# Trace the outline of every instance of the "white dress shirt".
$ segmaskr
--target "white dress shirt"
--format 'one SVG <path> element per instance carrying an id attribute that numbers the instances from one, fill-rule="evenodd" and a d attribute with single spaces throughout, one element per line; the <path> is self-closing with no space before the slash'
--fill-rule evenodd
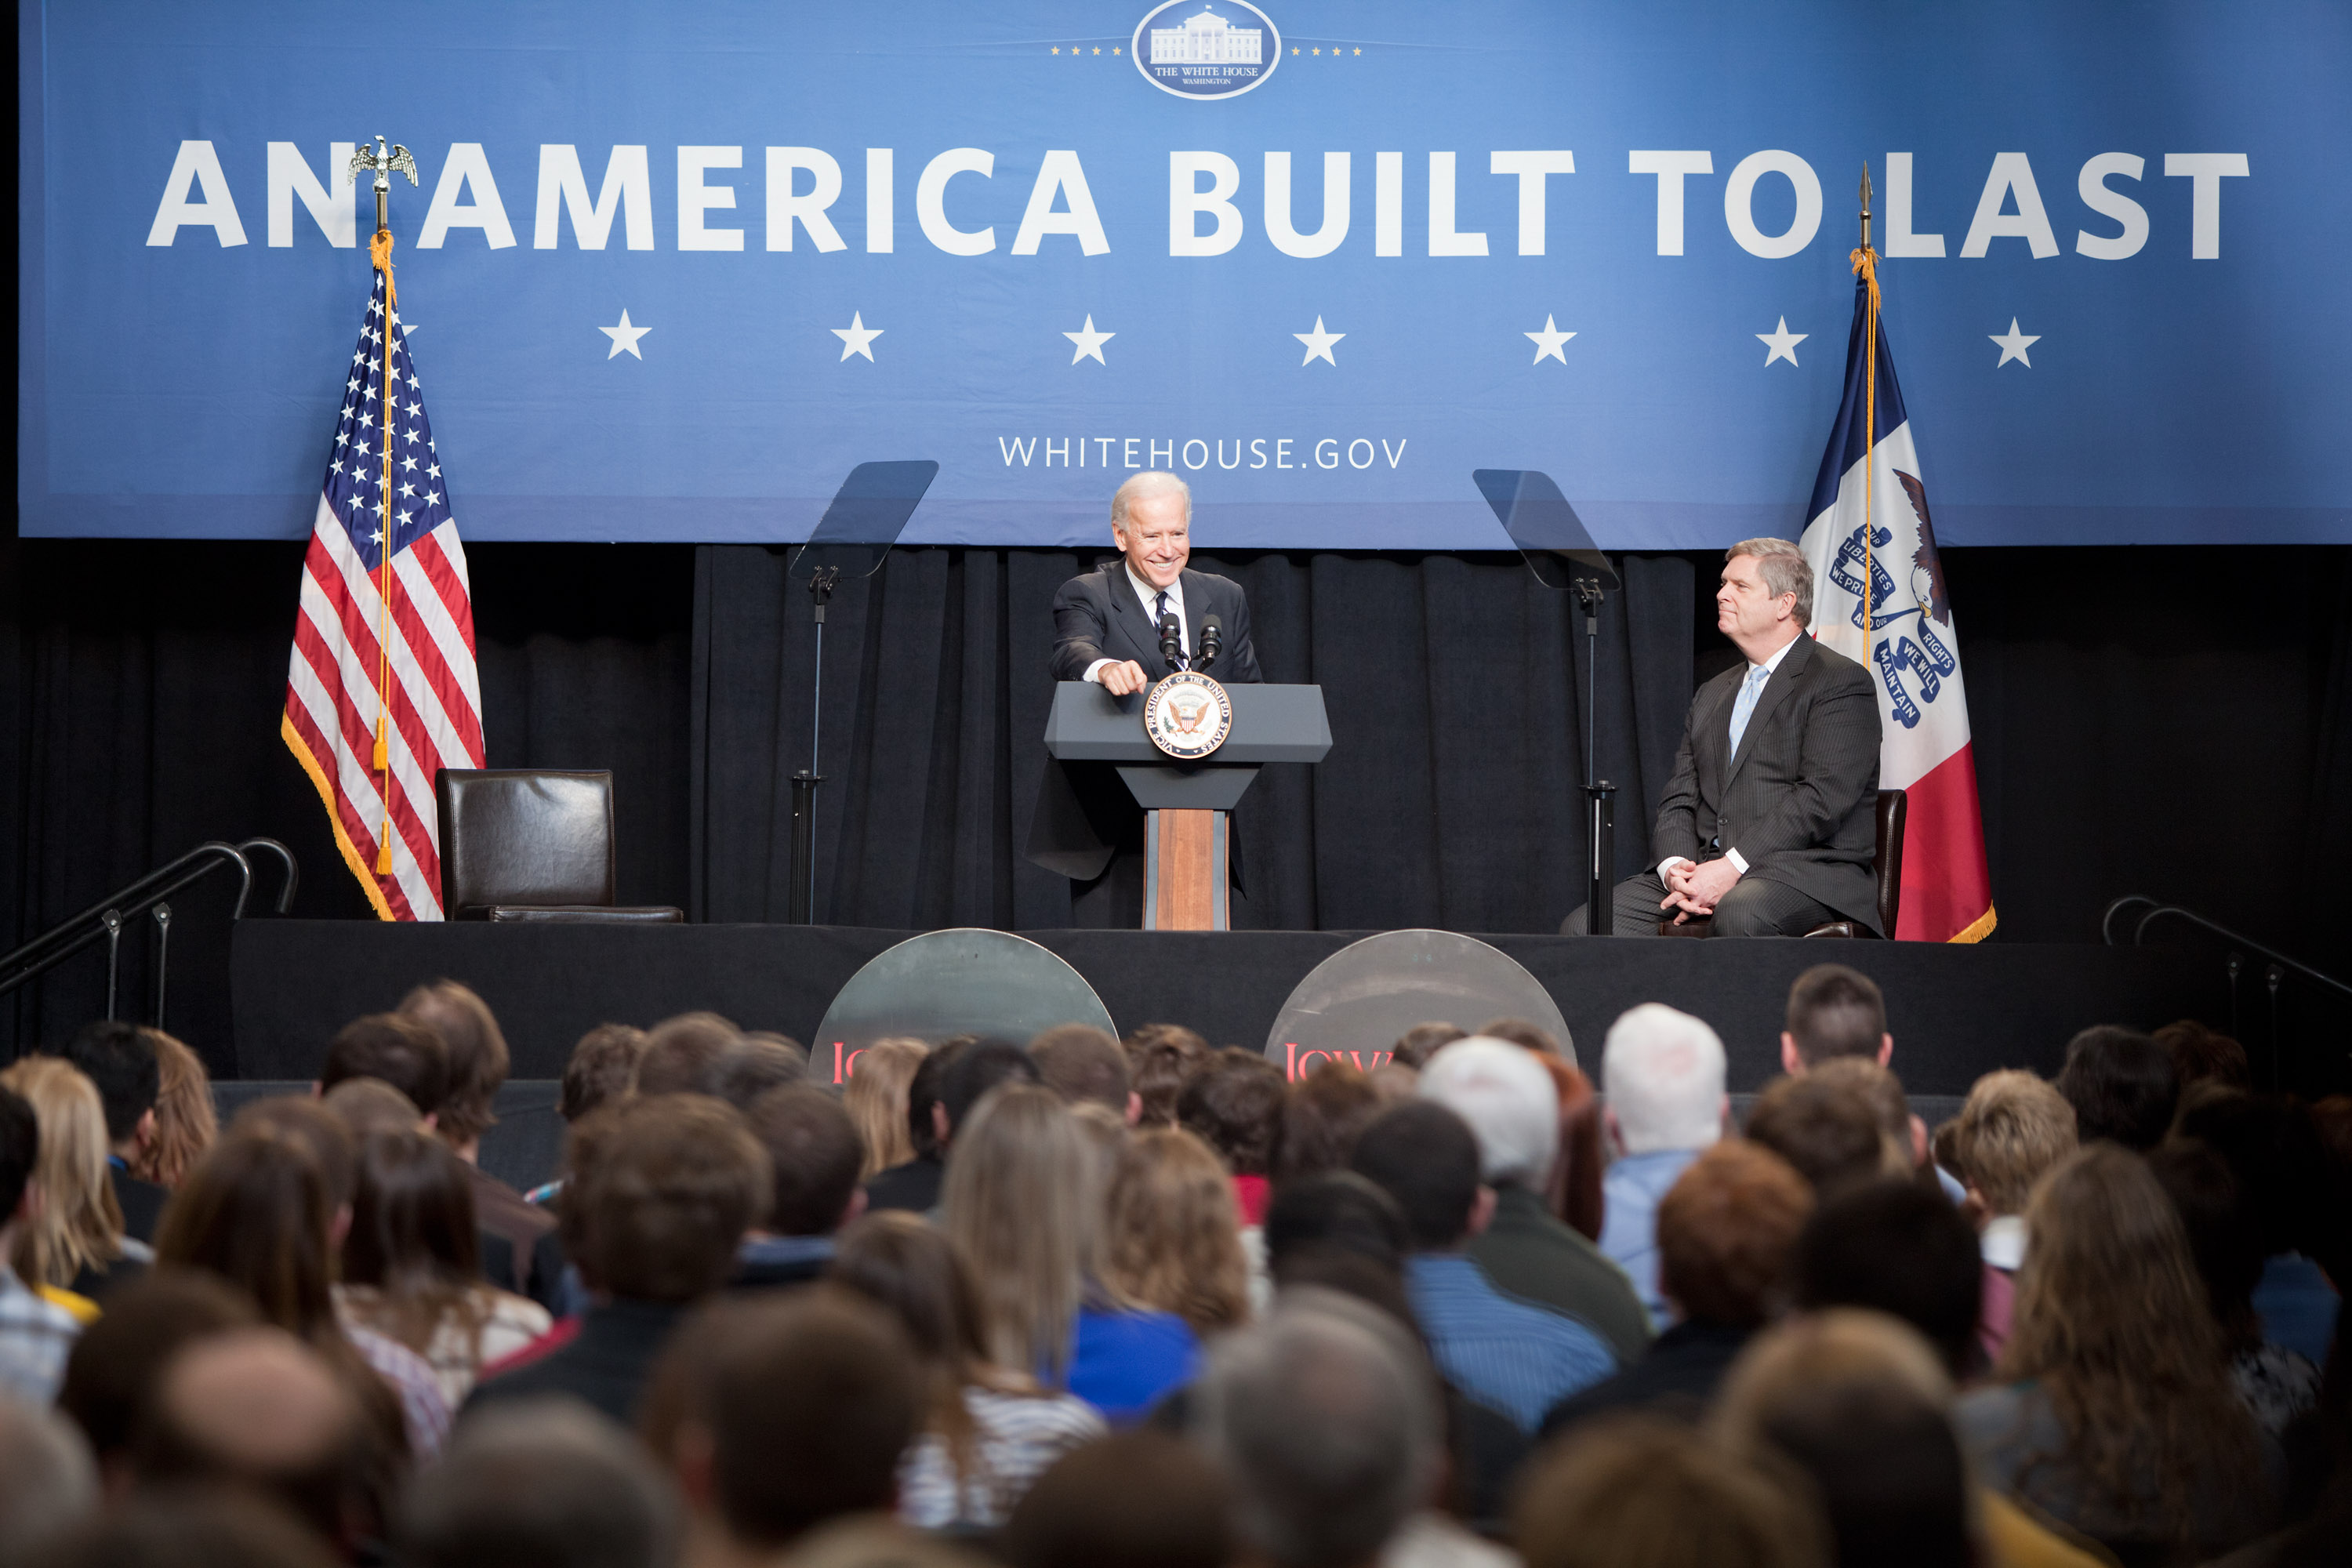
<path id="1" fill-rule="evenodd" d="M 1147 623 L 1154 626 L 1156 636 L 1158 595 L 1160 592 L 1135 573 L 1130 563 L 1123 563 L 1124 574 L 1139 600 Z M 1189 650 L 1192 646 L 1180 578 L 1166 590 L 1168 612 L 1175 617 L 1183 647 Z M 1099 684 L 1099 673 L 1105 667 L 1120 661 L 1106 658 L 1089 663 L 1081 679 Z"/>
<path id="2" fill-rule="evenodd" d="M 1770 674 L 1776 671 L 1798 638 L 1793 637 L 1759 665 L 1751 663 L 1747 667 L 1749 676 L 1759 668 L 1767 672 L 1764 685 L 1769 686 Z M 1656 872 L 1663 883 L 1674 865 L 1690 863 L 1687 857 L 1669 856 L 1657 864 Z M 1726 856 L 1743 877 L 1748 870 L 1748 863 L 1736 847 L 1727 847 Z M 1761 691 L 1759 688 L 1758 700 L 1759 707 Z"/>

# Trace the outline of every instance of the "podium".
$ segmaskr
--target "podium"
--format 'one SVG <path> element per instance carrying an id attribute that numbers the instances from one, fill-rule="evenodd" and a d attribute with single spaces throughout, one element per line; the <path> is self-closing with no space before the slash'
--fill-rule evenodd
<path id="1" fill-rule="evenodd" d="M 1110 762 L 1146 816 L 1146 858 L 1143 930 L 1230 930 L 1228 816 L 1265 763 L 1318 763 L 1330 749 L 1330 731 L 1319 686 L 1238 683 L 1224 687 L 1234 710 L 1230 734 L 1215 752 L 1197 763 L 1178 763 L 1160 751 L 1147 735 L 1141 716 L 1147 692 L 1118 698 L 1095 682 L 1059 682 L 1045 727 L 1045 748 L 1056 760 Z"/>

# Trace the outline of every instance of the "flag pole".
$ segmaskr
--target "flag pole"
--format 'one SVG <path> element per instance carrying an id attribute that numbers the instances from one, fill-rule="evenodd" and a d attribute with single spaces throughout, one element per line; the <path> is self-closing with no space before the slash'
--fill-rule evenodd
<path id="1" fill-rule="evenodd" d="M 1878 258 L 1871 245 L 1871 230 L 1873 190 L 1868 164 L 1865 159 L 1859 189 L 1861 244 L 1851 255 L 1852 267 L 1865 285 L 1867 300 L 1865 352 L 1864 450 L 1863 486 L 1864 514 L 1862 534 L 1864 558 L 1862 580 L 1862 618 L 1865 649 L 1874 626 L 1872 503 L 1874 480 L 1875 401 L 1874 396 L 1875 349 L 1881 302 L 1876 266 Z"/>
<path id="2" fill-rule="evenodd" d="M 413 158 L 404 145 L 387 145 L 379 134 L 374 151 L 356 150 L 348 170 L 352 178 L 363 169 L 372 170 L 377 224 L 370 247 L 372 267 L 384 278 L 384 311 L 381 330 L 382 352 L 378 367 L 383 437 L 377 543 L 379 549 L 378 707 L 371 769 L 379 780 L 383 808 L 374 872 L 380 877 L 392 874 L 391 783 L 388 736 L 391 610 L 394 534 L 392 398 L 394 290 L 391 256 L 394 239 L 388 226 L 389 174 L 396 170 L 405 173 L 415 186 L 420 184 Z"/>

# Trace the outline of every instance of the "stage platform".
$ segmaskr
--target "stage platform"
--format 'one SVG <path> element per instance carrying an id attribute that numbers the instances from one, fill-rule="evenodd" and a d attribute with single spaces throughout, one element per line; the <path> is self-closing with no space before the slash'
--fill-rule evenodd
<path id="1" fill-rule="evenodd" d="M 258 918 L 237 922 L 232 945 L 232 995 L 238 1078 L 309 1079 L 334 1030 L 353 1016 L 391 1008 L 412 984 L 446 976 L 474 986 L 500 1017 L 519 1080 L 557 1078 L 579 1036 L 607 1020 L 646 1025 L 688 1009 L 712 1008 L 748 1028 L 775 1029 L 810 1043 L 835 992 L 870 958 L 914 932 L 866 929 L 766 925 L 625 926 L 291 921 Z M 1579 1062 L 1594 1071 L 1609 1022 L 1637 1002 L 1664 1001 L 1706 1017 L 1726 1039 L 1733 1089 L 1751 1092 L 1778 1071 L 1778 1038 L 1788 984 L 1807 965 L 1835 959 L 1872 975 L 1887 994 L 1897 1070 L 1915 1095 L 1959 1095 L 1983 1072 L 2012 1065 L 2052 1072 L 2074 1032 L 2098 1022 L 2152 1027 L 2184 1016 L 2225 1022 L 2229 1000 L 2219 968 L 2152 949 L 1987 943 L 1976 946 L 1790 940 L 1618 940 L 1498 934 L 1481 937 L 1524 965 L 1550 993 L 1570 1026 Z M 1121 1031 L 1150 1021 L 1185 1023 L 1215 1042 L 1260 1049 L 1290 990 L 1317 964 L 1364 933 L 1292 931 L 1209 933 L 1054 930 L 1023 933 L 1061 956 L 1091 983 Z"/>

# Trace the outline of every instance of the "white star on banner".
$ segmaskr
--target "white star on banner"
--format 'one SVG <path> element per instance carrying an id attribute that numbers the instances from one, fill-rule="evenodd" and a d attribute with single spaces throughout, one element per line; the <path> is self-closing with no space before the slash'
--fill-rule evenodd
<path id="1" fill-rule="evenodd" d="M 1091 357 L 1098 363 L 1107 363 L 1101 351 L 1102 345 L 1117 333 L 1108 331 L 1096 331 L 1089 313 L 1086 318 L 1083 330 L 1079 331 L 1068 331 L 1062 334 L 1075 344 L 1073 358 L 1070 363 L 1074 365 L 1083 359 Z"/>
<path id="2" fill-rule="evenodd" d="M 842 340 L 845 345 L 840 357 L 844 363 L 854 354 L 865 357 L 871 363 L 875 363 L 871 349 L 872 341 L 884 333 L 882 329 L 864 329 L 862 321 L 862 312 L 854 311 L 852 327 L 848 329 L 830 329 L 832 332 Z"/>
<path id="3" fill-rule="evenodd" d="M 1572 331 L 1561 331 L 1557 329 L 1553 316 L 1548 312 L 1545 328 L 1539 331 L 1528 331 L 1523 334 L 1538 345 L 1533 363 L 1538 364 L 1547 356 L 1565 364 L 1563 344 L 1577 334 Z"/>
<path id="4" fill-rule="evenodd" d="M 2040 340 L 2041 334 L 2021 334 L 2018 321 L 2014 316 L 2007 334 L 1989 334 L 1990 340 L 2000 347 L 2001 354 L 1996 365 L 1997 369 L 2015 360 L 2032 369 L 2027 349 Z"/>
<path id="5" fill-rule="evenodd" d="M 612 346 L 608 353 L 608 360 L 625 352 L 643 361 L 638 341 L 652 329 L 633 326 L 628 312 L 625 308 L 617 326 L 597 328 L 612 340 Z"/>
<path id="6" fill-rule="evenodd" d="M 1759 340 L 1766 344 L 1770 351 L 1765 363 L 1767 368 L 1777 360 L 1784 359 L 1794 367 L 1799 364 L 1794 352 L 1796 345 L 1805 340 L 1811 334 L 1789 332 L 1784 315 L 1779 319 L 1776 332 L 1769 334 L 1754 334 Z"/>
<path id="7" fill-rule="evenodd" d="M 1336 362 L 1331 353 L 1332 345 L 1349 334 L 1328 332 L 1325 328 L 1323 320 L 1318 313 L 1313 331 L 1291 334 L 1307 347 L 1301 363 L 1302 367 L 1318 358 L 1336 368 Z"/>

